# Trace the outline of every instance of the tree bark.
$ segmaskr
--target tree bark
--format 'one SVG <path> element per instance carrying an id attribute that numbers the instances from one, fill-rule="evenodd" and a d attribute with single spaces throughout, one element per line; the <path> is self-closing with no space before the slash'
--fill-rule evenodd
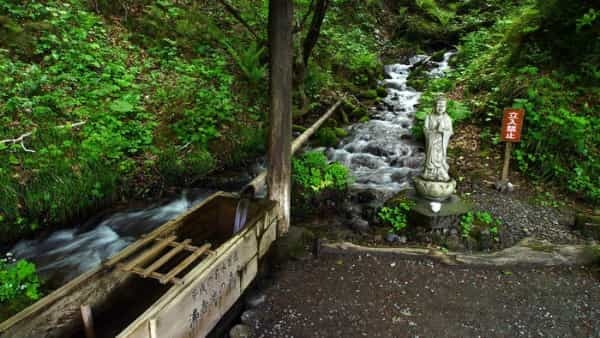
<path id="1" fill-rule="evenodd" d="M 269 9 L 270 75 L 270 121 L 269 136 L 268 175 L 267 181 L 269 198 L 277 202 L 282 218 L 278 225 L 278 236 L 288 232 L 290 221 L 291 187 L 291 150 L 292 128 L 292 92 L 293 58 L 292 28 L 293 22 L 293 9 L 292 0 L 269 0 Z"/>
<path id="2" fill-rule="evenodd" d="M 308 61 L 317 42 L 320 34 L 322 24 L 324 20 L 328 6 L 329 6 L 329 0 L 317 0 L 315 4 L 314 12 L 309 29 L 306 37 L 303 43 L 303 61 L 305 68 L 308 66 Z"/>
<path id="3" fill-rule="evenodd" d="M 309 101 L 306 95 L 304 85 L 309 59 L 320 35 L 321 27 L 325 17 L 329 4 L 329 0 L 316 0 L 316 3 L 311 2 L 311 7 L 314 7 L 312 11 L 314 12 L 307 34 L 302 44 L 302 51 L 301 60 L 295 64 L 295 69 L 294 84 L 300 97 L 302 107 L 301 110 L 301 116 L 309 110 Z M 310 8 L 307 13 L 311 12 Z"/>

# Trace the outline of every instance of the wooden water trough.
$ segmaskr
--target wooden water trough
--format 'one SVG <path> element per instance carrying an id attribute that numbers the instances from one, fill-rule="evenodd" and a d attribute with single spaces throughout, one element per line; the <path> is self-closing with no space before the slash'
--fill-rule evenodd
<path id="1" fill-rule="evenodd" d="M 0 338 L 102 338 L 107 337 L 130 338 L 173 338 L 204 337 L 209 333 L 256 276 L 259 263 L 277 236 L 277 223 L 281 217 L 275 202 L 262 199 L 242 199 L 236 194 L 218 192 L 179 217 L 166 223 L 127 247 L 97 268 L 81 275 L 19 313 L 0 324 Z M 292 143 L 292 153 L 296 152 L 341 105 L 339 100 L 320 118 Z M 263 172 L 248 185 L 246 191 L 259 191 L 265 184 L 267 173 Z"/>
<path id="2" fill-rule="evenodd" d="M 166 223 L 124 249 L 97 268 L 80 276 L 13 317 L 0 324 L 0 337 L 21 338 L 64 337 L 84 337 L 86 328 L 97 337 L 148 338 L 203 337 L 211 331 L 223 315 L 240 296 L 257 274 L 258 264 L 276 238 L 278 216 L 274 202 L 254 198 L 247 203 L 241 203 L 237 195 L 220 192 L 213 195 L 175 220 Z M 245 225 L 239 232 L 233 233 L 237 213 L 239 218 L 239 205 L 248 205 Z M 95 329 L 91 330 L 91 320 L 87 320 L 85 325 L 81 315 L 92 310 Z"/>

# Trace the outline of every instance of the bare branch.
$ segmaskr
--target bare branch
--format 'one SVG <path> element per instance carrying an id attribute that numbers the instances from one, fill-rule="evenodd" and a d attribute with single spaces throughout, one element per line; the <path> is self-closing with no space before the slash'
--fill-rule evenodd
<path id="1" fill-rule="evenodd" d="M 218 0 L 231 15 L 248 30 L 253 37 L 257 40 L 258 40 L 258 36 L 252 28 L 247 22 L 247 21 L 243 19 L 240 12 L 226 1 L 227 0 Z"/>
<path id="2" fill-rule="evenodd" d="M 22 149 L 26 152 L 34 153 L 36 151 L 26 147 L 24 142 L 26 138 L 31 136 L 36 130 L 34 128 L 34 130 L 23 134 L 16 138 L 12 139 L 10 139 L 0 140 L 0 144 L 20 144 Z M 88 121 L 82 121 L 74 123 L 69 123 L 62 125 L 60 125 L 55 127 L 53 127 L 58 129 L 70 127 L 71 128 L 75 128 L 85 124 Z"/>
<path id="3" fill-rule="evenodd" d="M 293 34 L 295 34 L 302 31 L 304 27 L 306 22 L 310 16 L 314 8 L 314 0 L 311 0 L 311 2 L 308 9 L 307 10 L 300 22 L 295 25 L 293 32 Z"/>

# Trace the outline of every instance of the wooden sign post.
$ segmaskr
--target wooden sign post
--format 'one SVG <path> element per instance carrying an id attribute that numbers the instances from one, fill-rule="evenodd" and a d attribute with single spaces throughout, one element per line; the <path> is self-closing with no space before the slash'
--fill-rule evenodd
<path id="1" fill-rule="evenodd" d="M 504 186 L 508 184 L 509 169 L 512 147 L 512 143 L 518 143 L 521 139 L 521 135 L 525 112 L 524 109 L 506 108 L 504 111 L 502 122 L 501 137 L 501 141 L 506 142 L 504 164 L 501 177 L 500 186 Z"/>

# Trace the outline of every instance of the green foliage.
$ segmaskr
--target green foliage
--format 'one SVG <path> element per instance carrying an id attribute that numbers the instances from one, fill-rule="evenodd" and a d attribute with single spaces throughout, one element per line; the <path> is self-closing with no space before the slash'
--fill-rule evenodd
<path id="1" fill-rule="evenodd" d="M 292 177 L 293 183 L 301 189 L 304 194 L 311 195 L 317 194 L 327 190 L 335 190 L 339 191 L 347 189 L 351 182 L 351 177 L 347 168 L 338 162 L 328 163 L 326 156 L 322 152 L 316 151 L 311 151 L 305 153 L 298 158 L 294 158 L 292 162 Z"/>
<path id="2" fill-rule="evenodd" d="M 460 226 L 461 232 L 462 237 L 466 238 L 470 237 L 473 227 L 473 223 L 475 218 L 474 213 L 470 212 L 466 214 L 461 218 Z"/>
<path id="3" fill-rule="evenodd" d="M 8 263 L 6 259 L 0 259 L 0 304 L 9 302 L 20 296 L 24 296 L 34 301 L 40 298 L 40 282 L 36 272 L 36 269 L 34 264 L 25 260 L 20 260 L 13 263 Z"/>
<path id="4" fill-rule="evenodd" d="M 341 25 L 330 24 L 340 19 L 337 17 L 332 20 L 325 23 L 322 29 L 322 37 L 318 44 L 319 49 L 315 51 L 319 58 L 331 60 L 333 72 L 338 76 L 347 78 L 356 86 L 374 85 L 375 81 L 379 75 L 382 65 L 378 57 L 376 42 L 371 34 L 366 32 L 362 27 L 354 27 L 350 29 Z M 332 16 L 339 16 L 342 14 L 331 13 Z"/>
<path id="5" fill-rule="evenodd" d="M 392 207 L 382 207 L 378 212 L 378 217 L 382 222 L 391 226 L 390 232 L 399 233 L 407 227 L 407 215 L 409 211 L 410 211 L 414 204 L 409 201 L 404 201 Z"/>
<path id="6" fill-rule="evenodd" d="M 520 170 L 531 177 L 543 181 L 552 181 L 594 203 L 600 201 L 600 139 L 596 131 L 600 126 L 599 118 L 594 108 L 599 103 L 600 73 L 597 66 L 600 62 L 600 41 L 597 37 L 597 9 L 585 2 L 574 4 L 557 1 L 531 1 L 508 2 L 503 8 L 496 0 L 490 3 L 490 10 L 483 11 L 478 4 L 464 4 L 459 14 L 473 29 L 463 36 L 455 62 L 455 70 L 445 80 L 433 81 L 427 85 L 417 116 L 418 121 L 429 111 L 434 92 L 455 92 L 462 98 L 458 104 L 449 104 L 449 113 L 469 117 L 489 131 L 493 131 L 486 140 L 497 142 L 502 111 L 506 107 L 525 107 L 526 115 L 523 136 L 514 153 Z M 417 123 L 414 131 L 419 134 L 421 125 Z M 470 18 L 474 16 L 484 18 L 484 22 Z"/>
<path id="7" fill-rule="evenodd" d="M 320 146 L 329 147 L 334 147 L 338 144 L 339 140 L 338 141 L 338 136 L 335 129 L 333 128 L 324 127 L 324 128 L 319 129 L 315 137 L 318 145 Z"/>
<path id="8" fill-rule="evenodd" d="M 118 195 L 125 196 L 141 191 L 149 191 L 144 186 L 168 182 L 189 181 L 208 172 L 231 157 L 230 149 L 220 149 L 216 156 L 209 152 L 210 143 L 219 138 L 231 138 L 224 134 L 241 120 L 251 119 L 243 128 L 255 130 L 265 108 L 264 96 L 249 92 L 240 80 L 259 81 L 264 75 L 264 66 L 253 68 L 263 53 L 262 48 L 227 37 L 227 43 L 241 52 L 232 56 L 217 43 L 215 24 L 205 10 L 187 2 L 157 1 L 97 1 L 98 9 L 83 0 L 27 2 L 9 0 L 0 3 L 0 139 L 11 139 L 30 132 L 22 144 L 0 144 L 0 236 L 5 242 L 49 224 L 65 222 L 99 206 Z M 108 16 L 122 16 L 124 26 L 112 24 L 96 13 L 96 9 Z M 244 150 L 253 138 L 240 137 L 240 141 L 229 145 Z M 70 127 L 75 122 L 86 122 L 80 126 Z M 239 158 L 250 152 L 240 151 Z"/>
<path id="9" fill-rule="evenodd" d="M 491 235 L 495 240 L 498 240 L 499 232 L 499 228 L 501 224 L 501 221 L 495 218 L 488 212 L 470 212 L 462 216 L 460 224 L 461 234 L 463 238 L 468 238 L 473 236 L 475 231 L 481 232 L 483 229 L 487 229 Z"/>
<path id="10" fill-rule="evenodd" d="M 241 51 L 238 51 L 229 44 L 225 42 L 227 49 L 243 73 L 246 80 L 250 82 L 253 86 L 257 86 L 265 77 L 267 70 L 267 65 L 261 62 L 261 58 L 265 51 L 265 47 L 259 46 L 256 42 L 252 42 L 250 46 Z"/>
<path id="11" fill-rule="evenodd" d="M 443 25 L 447 25 L 451 19 L 455 16 L 455 13 L 449 10 L 444 9 L 439 6 L 438 5 L 435 0 L 416 0 L 417 6 L 423 10 L 428 14 L 434 18 L 439 21 L 439 23 Z"/>

